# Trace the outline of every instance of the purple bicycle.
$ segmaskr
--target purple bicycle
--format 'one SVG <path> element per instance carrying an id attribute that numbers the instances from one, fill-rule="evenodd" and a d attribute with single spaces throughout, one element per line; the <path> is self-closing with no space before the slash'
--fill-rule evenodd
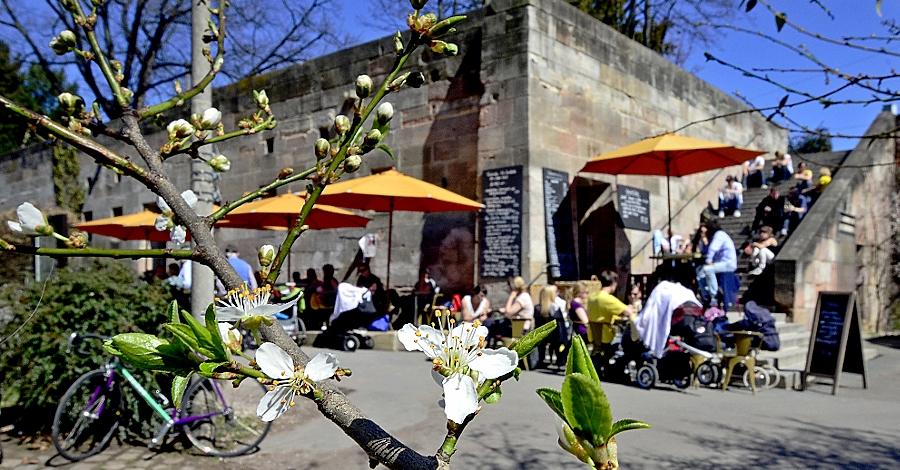
<path id="1" fill-rule="evenodd" d="M 209 455 L 221 457 L 239 456 L 257 448 L 270 429 L 271 423 L 261 421 L 256 414 L 257 404 L 266 391 L 264 385 L 252 380 L 243 380 L 238 388 L 210 379 L 197 380 L 187 387 L 179 410 L 168 407 L 168 400 L 160 392 L 154 398 L 116 357 L 99 369 L 88 372 L 77 379 L 64 394 L 56 411 L 52 427 L 52 440 L 60 455 L 72 461 L 78 461 L 98 453 L 106 447 L 116 433 L 120 419 L 126 411 L 123 406 L 122 387 L 127 384 L 148 404 L 163 422 L 148 445 L 152 449 L 159 448 L 172 429 L 179 428 L 196 448 Z M 80 353 L 85 339 L 107 340 L 101 335 L 72 333 L 69 339 L 69 352 L 74 348 Z"/>

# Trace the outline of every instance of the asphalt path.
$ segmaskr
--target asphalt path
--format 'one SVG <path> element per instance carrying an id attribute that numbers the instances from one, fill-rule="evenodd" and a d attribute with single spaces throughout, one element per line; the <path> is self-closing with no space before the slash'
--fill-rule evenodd
<path id="1" fill-rule="evenodd" d="M 619 436 L 619 457 L 623 469 L 875 468 L 900 468 L 900 350 L 879 346 L 880 357 L 868 362 L 870 389 L 863 390 L 858 376 L 845 373 L 838 396 L 831 396 L 831 385 L 815 385 L 805 392 L 779 389 L 761 391 L 755 395 L 739 387 L 726 392 L 710 389 L 690 389 L 683 392 L 664 387 L 648 391 L 617 384 L 603 384 L 616 418 L 638 418 L 654 425 L 651 430 L 631 431 Z M 465 431 L 453 460 L 455 468 L 496 469 L 551 469 L 585 468 L 557 446 L 554 415 L 533 391 L 540 387 L 560 388 L 562 376 L 559 371 L 524 372 L 518 382 L 506 382 L 500 403 L 485 406 Z M 161 465 L 188 468 L 252 468 L 341 469 L 369 468 L 367 458 L 339 429 L 319 415 L 309 401 L 299 401 L 296 407 L 278 421 L 256 454 L 225 460 L 192 455 L 188 452 L 152 453 L 141 447 L 117 445 L 87 461 L 62 468 L 153 468 Z M 377 351 L 360 351 L 353 353 L 337 352 L 342 366 L 353 369 L 353 376 L 341 382 L 341 387 L 368 416 L 420 453 L 435 453 L 445 433 L 445 418 L 438 404 L 440 390 L 430 377 L 429 364 L 421 354 Z M 8 441 L 3 443 L 8 456 L 0 468 L 32 468 L 65 463 L 49 450 L 27 450 Z"/>

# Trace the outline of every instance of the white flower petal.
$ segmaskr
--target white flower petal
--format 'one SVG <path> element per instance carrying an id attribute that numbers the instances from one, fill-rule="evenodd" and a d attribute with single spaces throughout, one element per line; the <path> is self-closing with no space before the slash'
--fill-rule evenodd
<path id="1" fill-rule="evenodd" d="M 18 220 L 22 227 L 28 230 L 34 230 L 37 226 L 46 225 L 47 222 L 42 212 L 29 202 L 26 202 L 19 205 L 16 212 Z"/>
<path id="2" fill-rule="evenodd" d="M 160 195 L 157 200 L 157 205 L 162 212 L 171 212 L 171 208 L 170 207 Z"/>
<path id="3" fill-rule="evenodd" d="M 516 352 L 504 347 L 495 350 L 487 349 L 481 351 L 473 359 L 469 361 L 468 366 L 475 371 L 479 372 L 480 376 L 486 379 L 492 379 L 500 377 L 509 373 L 516 367 L 519 359 Z"/>
<path id="4" fill-rule="evenodd" d="M 278 346 L 270 342 L 264 342 L 258 349 L 256 353 L 256 361 L 261 371 L 269 377 L 275 379 L 285 379 L 293 376 L 294 363 L 288 354 Z"/>
<path id="5" fill-rule="evenodd" d="M 293 300 L 285 303 L 277 304 L 266 304 L 257 306 L 251 309 L 247 313 L 248 316 L 259 316 L 270 317 L 293 306 L 301 299 L 298 297 Z"/>
<path id="6" fill-rule="evenodd" d="M 432 327 L 424 325 L 418 328 L 410 324 L 406 324 L 398 333 L 398 338 L 408 351 L 419 351 L 423 352 L 430 358 L 434 358 L 439 356 L 444 346 L 442 344 L 445 340 L 443 333 Z"/>
<path id="7" fill-rule="evenodd" d="M 168 216 L 160 215 L 155 219 L 154 226 L 157 231 L 164 231 L 168 229 L 170 220 Z"/>
<path id="8" fill-rule="evenodd" d="M 316 382 L 324 380 L 333 377 L 338 367 L 338 361 L 336 356 L 332 353 L 318 353 L 306 366 L 304 370 L 307 377 Z"/>
<path id="9" fill-rule="evenodd" d="M 244 313 L 242 309 L 232 306 L 216 306 L 216 316 L 217 320 L 229 322 L 237 321 L 243 317 Z"/>
<path id="10" fill-rule="evenodd" d="M 459 347 L 465 349 L 478 345 L 481 338 L 487 337 L 488 333 L 488 328 L 481 326 L 474 330 L 474 324 L 466 322 L 460 324 L 451 330 L 450 336 L 452 341 L 458 341 Z M 460 338 L 457 340 L 452 338 Z"/>
<path id="11" fill-rule="evenodd" d="M 478 404 L 477 394 L 474 381 L 468 376 L 457 373 L 446 379 L 443 384 L 445 407 L 445 413 L 448 419 L 458 424 L 462 424 L 467 416 L 473 413 L 477 410 Z"/>
<path id="12" fill-rule="evenodd" d="M 193 208 L 198 202 L 198 198 L 195 193 L 191 190 L 187 190 L 182 192 L 181 196 L 185 201 L 189 207 Z"/>
<path id="13" fill-rule="evenodd" d="M 274 390 L 268 391 L 260 401 L 257 408 L 257 414 L 260 419 L 267 422 L 272 421 L 285 413 L 290 406 L 290 401 L 294 398 L 290 388 L 285 386 L 277 386 Z"/>
<path id="14" fill-rule="evenodd" d="M 170 237 L 171 241 L 177 244 L 181 244 L 185 243 L 186 239 L 186 231 L 184 227 L 179 225 L 175 225 L 172 229 L 170 233 Z"/>
<path id="15" fill-rule="evenodd" d="M 20 223 L 13 221 L 9 220 L 8 219 L 7 224 L 10 230 L 20 233 L 24 233 L 24 230 Z"/>
<path id="16" fill-rule="evenodd" d="M 242 341 L 242 336 L 239 330 L 235 329 L 230 323 L 222 322 L 218 322 L 218 327 L 221 337 L 226 344 L 236 349 L 241 347 Z"/>

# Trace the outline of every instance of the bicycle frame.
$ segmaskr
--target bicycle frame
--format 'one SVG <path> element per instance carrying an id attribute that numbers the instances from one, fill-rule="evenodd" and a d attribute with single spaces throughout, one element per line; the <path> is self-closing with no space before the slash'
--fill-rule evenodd
<path id="1" fill-rule="evenodd" d="M 162 406 L 137 380 L 120 362 L 116 361 L 107 365 L 105 388 L 108 391 L 112 389 L 118 372 L 130 386 L 136 390 L 141 398 L 164 420 L 166 428 L 184 425 L 200 420 L 223 414 L 225 412 L 216 412 L 197 415 L 192 415 L 177 417 L 177 410 L 167 411 Z M 226 411 L 230 409 L 220 388 L 215 381 L 209 380 L 211 385 Z M 87 403 L 85 411 L 90 409 L 100 397 L 103 387 L 97 386 Z M 95 414 L 100 415 L 103 411 L 104 403 Z"/>

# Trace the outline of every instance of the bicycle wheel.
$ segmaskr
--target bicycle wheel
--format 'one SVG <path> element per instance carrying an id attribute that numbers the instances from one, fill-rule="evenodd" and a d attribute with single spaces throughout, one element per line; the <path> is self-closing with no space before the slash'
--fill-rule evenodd
<path id="1" fill-rule="evenodd" d="M 191 443 L 206 454 L 222 457 L 239 456 L 255 449 L 267 434 L 271 426 L 271 422 L 263 422 L 256 415 L 257 405 L 266 392 L 266 387 L 253 379 L 245 379 L 236 389 L 227 381 L 201 380 L 192 384 L 185 393 L 182 413 L 182 417 L 201 417 L 184 426 L 184 431 Z"/>
<path id="2" fill-rule="evenodd" d="M 54 416 L 51 433 L 53 444 L 62 456 L 72 461 L 79 461 L 98 453 L 108 445 L 119 424 L 121 393 L 115 381 L 109 381 L 104 370 L 95 370 L 82 375 L 71 385 L 62 398 Z"/>

